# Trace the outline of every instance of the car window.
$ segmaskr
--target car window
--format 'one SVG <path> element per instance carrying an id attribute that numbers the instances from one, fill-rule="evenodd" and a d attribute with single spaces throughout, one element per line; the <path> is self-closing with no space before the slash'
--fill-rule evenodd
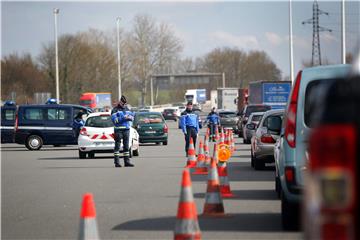
<path id="1" fill-rule="evenodd" d="M 11 120 L 14 120 L 15 118 L 15 110 L 13 109 L 5 109 L 4 112 L 4 120 L 9 120 L 7 121 Z"/>
<path id="2" fill-rule="evenodd" d="M 323 95 L 327 92 L 327 88 L 331 86 L 331 83 L 335 82 L 334 81 L 333 79 L 321 79 L 323 80 L 318 80 L 310 82 L 307 86 L 305 92 L 305 98 L 304 117 L 304 121 L 307 126 L 311 128 L 312 127 L 314 122 L 317 122 L 317 117 L 320 116 L 319 111 L 317 104 L 319 104 L 318 99 L 321 99 Z"/>
<path id="3" fill-rule="evenodd" d="M 164 121 L 161 115 L 157 114 L 140 114 L 142 115 L 137 115 L 135 119 L 135 124 L 147 124 L 160 123 L 164 122 Z"/>
<path id="4" fill-rule="evenodd" d="M 111 116 L 109 115 L 105 115 L 107 116 L 96 116 L 88 117 L 85 123 L 85 126 L 92 127 L 100 128 L 104 128 L 113 127 L 114 126 L 111 120 Z"/>
<path id="5" fill-rule="evenodd" d="M 246 109 L 245 116 L 248 117 L 249 117 L 251 113 L 256 112 L 266 112 L 266 111 L 271 109 L 271 107 L 269 106 L 248 106 Z"/>
<path id="6" fill-rule="evenodd" d="M 50 120 L 65 120 L 69 119 L 69 115 L 67 110 L 66 112 L 66 109 L 50 108 L 48 109 L 47 110 L 47 119 Z"/>
<path id="7" fill-rule="evenodd" d="M 43 120 L 43 112 L 41 108 L 28 108 L 26 109 L 25 110 L 24 119 L 29 120 Z"/>
<path id="8" fill-rule="evenodd" d="M 257 122 L 261 120 L 262 116 L 263 115 L 255 115 L 252 117 L 252 121 L 256 121 Z"/>
<path id="9" fill-rule="evenodd" d="M 219 115 L 221 118 L 230 118 L 237 117 L 237 116 L 235 112 L 220 112 Z"/>

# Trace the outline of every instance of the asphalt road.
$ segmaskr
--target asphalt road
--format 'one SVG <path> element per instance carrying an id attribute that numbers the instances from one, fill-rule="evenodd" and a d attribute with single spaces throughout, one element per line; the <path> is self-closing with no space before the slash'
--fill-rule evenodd
<path id="1" fill-rule="evenodd" d="M 78 159 L 76 147 L 45 147 L 39 151 L 29 151 L 23 146 L 12 144 L 4 144 L 1 149 L 2 165 L 2 205 L 1 213 L 2 239 L 74 239 L 78 236 L 82 195 L 86 192 L 93 193 L 96 206 L 99 234 L 102 239 L 172 239 L 179 197 L 181 174 L 186 162 L 184 155 L 184 142 L 182 134 L 174 122 L 169 122 L 169 146 L 142 145 L 139 157 L 132 158 L 136 168 L 114 168 L 112 154 L 98 154 L 95 159 Z M 303 235 L 299 232 L 284 232 L 281 228 L 280 203 L 274 191 L 274 168 L 270 166 L 265 171 L 254 171 L 250 166 L 250 156 L 249 145 L 240 144 L 241 139 L 237 138 L 237 149 L 229 164 L 229 176 L 231 188 L 238 198 L 224 200 L 225 211 L 230 215 L 225 218 L 199 218 L 203 239 L 300 239 Z M 202 213 L 206 188 L 206 176 L 192 176 L 193 190 L 198 213 Z"/>

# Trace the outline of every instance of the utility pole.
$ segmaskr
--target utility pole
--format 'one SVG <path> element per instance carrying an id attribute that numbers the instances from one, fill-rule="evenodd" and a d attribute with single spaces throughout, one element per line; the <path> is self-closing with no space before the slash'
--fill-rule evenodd
<path id="1" fill-rule="evenodd" d="M 119 17 L 117 17 L 117 51 L 118 69 L 118 101 L 120 101 L 122 95 L 121 82 L 121 63 L 120 46 L 120 24 L 121 18 Z"/>
<path id="2" fill-rule="evenodd" d="M 57 103 L 60 103 L 59 86 L 59 70 L 58 53 L 58 47 L 57 24 L 57 17 L 59 13 L 59 9 L 58 8 L 54 8 L 53 11 L 54 15 L 54 19 L 55 35 L 55 62 L 56 74 L 55 72 L 56 80 L 56 99 Z"/>
<path id="3" fill-rule="evenodd" d="M 313 16 L 312 18 L 302 22 L 303 26 L 305 24 L 312 24 L 313 26 L 313 30 L 312 51 L 312 66 L 322 65 L 321 58 L 320 37 L 319 33 L 323 31 L 333 32 L 331 31 L 333 30 L 319 26 L 319 15 L 328 15 L 330 14 L 326 12 L 321 10 L 320 11 L 317 0 L 314 0 L 313 7 Z"/>
<path id="4" fill-rule="evenodd" d="M 225 72 L 223 72 L 222 75 L 222 86 L 224 89 L 226 85 L 225 84 Z"/>

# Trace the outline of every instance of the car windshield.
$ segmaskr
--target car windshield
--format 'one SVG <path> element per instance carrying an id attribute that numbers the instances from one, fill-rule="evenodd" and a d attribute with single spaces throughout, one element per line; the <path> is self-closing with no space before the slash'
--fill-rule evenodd
<path id="1" fill-rule="evenodd" d="M 111 116 L 110 115 L 106 115 L 104 116 L 95 116 L 89 117 L 86 121 L 85 126 L 92 127 L 100 128 L 104 128 L 113 127 L 114 126 L 111 120 Z"/>
<path id="2" fill-rule="evenodd" d="M 237 117 L 237 116 L 235 112 L 220 112 L 219 115 L 221 118 L 230 118 Z"/>
<path id="3" fill-rule="evenodd" d="M 157 114 L 138 114 L 140 115 L 136 115 L 135 120 L 135 124 L 151 124 L 162 123 L 163 121 L 163 119 L 161 115 Z"/>
<path id="4" fill-rule="evenodd" d="M 271 107 L 269 106 L 248 106 L 246 109 L 245 116 L 248 117 L 249 117 L 251 113 L 256 112 L 266 112 L 266 111 L 271 109 Z"/>
<path id="5" fill-rule="evenodd" d="M 164 112 L 167 113 L 171 113 L 175 112 L 175 109 L 165 109 Z"/>

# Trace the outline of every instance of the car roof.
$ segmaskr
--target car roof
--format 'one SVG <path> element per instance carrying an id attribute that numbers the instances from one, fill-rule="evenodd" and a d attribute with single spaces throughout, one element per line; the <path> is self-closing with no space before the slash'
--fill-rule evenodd
<path id="1" fill-rule="evenodd" d="M 266 113 L 264 112 L 254 112 L 250 114 L 250 116 L 255 115 L 263 115 Z"/>
<path id="2" fill-rule="evenodd" d="M 285 113 L 285 110 L 283 109 L 273 109 L 275 110 L 270 110 L 265 112 L 263 118 L 268 117 L 266 116 L 274 115 L 278 114 Z"/>
<path id="3" fill-rule="evenodd" d="M 163 115 L 159 112 L 137 112 L 136 115 L 147 115 L 154 114 L 162 116 Z"/>
<path id="4" fill-rule="evenodd" d="M 30 104 L 28 105 L 19 105 L 19 107 L 24 108 L 28 107 L 30 108 L 34 108 L 39 107 L 43 108 L 60 107 L 78 107 L 86 110 L 88 108 L 80 105 L 70 104 Z"/>
<path id="5" fill-rule="evenodd" d="M 333 79 L 339 77 L 343 77 L 349 74 L 351 70 L 351 65 L 347 64 L 339 64 L 337 65 L 318 66 L 314 67 L 306 68 L 303 71 L 302 69 L 301 85 L 305 84 L 305 85 L 309 82 L 314 80 L 327 79 Z"/>

